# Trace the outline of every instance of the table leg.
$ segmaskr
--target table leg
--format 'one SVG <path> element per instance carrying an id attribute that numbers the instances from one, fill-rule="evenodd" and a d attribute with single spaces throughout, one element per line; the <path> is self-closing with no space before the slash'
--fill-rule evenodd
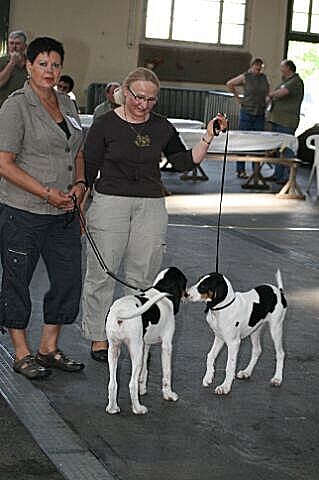
<path id="1" fill-rule="evenodd" d="M 249 177 L 246 182 L 241 185 L 241 188 L 246 189 L 253 189 L 268 190 L 269 186 L 266 181 L 265 177 L 262 176 L 261 171 L 262 166 L 264 162 L 256 162 L 254 165 L 253 172 Z"/>
<path id="2" fill-rule="evenodd" d="M 293 163 L 290 167 L 289 178 L 287 182 L 276 196 L 277 198 L 286 199 L 305 199 L 305 196 L 297 183 L 296 179 L 297 171 L 297 165 Z"/>
<path id="3" fill-rule="evenodd" d="M 197 181 L 205 181 L 209 180 L 209 178 L 206 174 L 203 169 L 199 164 L 197 167 L 190 172 L 189 173 L 185 173 L 181 175 L 180 179 L 184 181 L 190 180 Z M 200 175 L 198 173 L 199 171 Z"/>

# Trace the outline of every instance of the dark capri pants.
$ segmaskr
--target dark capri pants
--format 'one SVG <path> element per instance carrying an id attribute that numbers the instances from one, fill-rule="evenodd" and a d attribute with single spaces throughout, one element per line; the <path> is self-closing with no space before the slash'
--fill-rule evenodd
<path id="1" fill-rule="evenodd" d="M 57 215 L 35 214 L 0 204 L 0 248 L 3 273 L 0 300 L 0 325 L 8 328 L 25 329 L 29 322 L 31 311 L 31 301 L 29 287 L 35 268 L 41 255 L 46 266 L 50 283 L 50 287 L 44 298 L 43 310 L 44 324 L 60 325 L 73 323 L 78 314 L 81 291 L 81 252 L 80 229 L 78 217 L 68 213 Z"/>

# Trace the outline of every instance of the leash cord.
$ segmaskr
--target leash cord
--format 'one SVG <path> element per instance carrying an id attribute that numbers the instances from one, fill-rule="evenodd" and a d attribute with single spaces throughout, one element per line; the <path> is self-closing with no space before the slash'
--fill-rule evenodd
<path id="1" fill-rule="evenodd" d="M 228 147 L 229 133 L 229 122 L 227 122 L 226 137 L 224 153 L 222 172 L 222 177 L 220 193 L 219 211 L 218 216 L 217 227 L 216 250 L 216 260 L 215 269 L 216 273 L 219 273 L 219 255 L 220 233 L 220 227 L 222 208 L 222 204 L 224 191 L 225 175 L 226 170 L 227 154 Z"/>
<path id="2" fill-rule="evenodd" d="M 119 283 L 129 288 L 143 293 L 150 288 L 142 289 L 132 285 L 126 282 L 118 277 L 109 269 L 104 260 L 90 232 L 88 228 L 84 217 L 77 203 L 76 195 L 73 195 L 72 198 L 74 205 L 74 212 L 77 212 L 79 219 L 81 225 L 96 257 L 103 271 L 109 276 Z"/>

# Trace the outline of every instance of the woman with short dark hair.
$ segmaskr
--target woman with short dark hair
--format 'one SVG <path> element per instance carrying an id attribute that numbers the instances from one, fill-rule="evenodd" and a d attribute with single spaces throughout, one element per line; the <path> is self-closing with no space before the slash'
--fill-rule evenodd
<path id="1" fill-rule="evenodd" d="M 84 365 L 68 358 L 59 348 L 58 340 L 63 325 L 73 323 L 78 313 L 81 290 L 81 251 L 79 222 L 69 213 L 74 207 L 73 198 L 81 201 L 86 189 L 82 148 L 82 131 L 78 114 L 70 98 L 54 90 L 61 73 L 64 57 L 63 44 L 49 37 L 39 37 L 32 41 L 27 50 L 27 69 L 29 79 L 22 89 L 15 91 L 4 103 L 0 111 L 0 203 L 1 237 L 0 246 L 3 271 L 0 299 L 0 325 L 8 329 L 15 349 L 14 370 L 30 379 L 45 378 L 51 373 L 51 367 L 71 372 L 83 370 Z M 44 323 L 37 355 L 31 353 L 27 338 L 27 329 L 31 312 L 29 285 L 40 255 L 47 269 L 50 286 L 44 298 L 43 311 Z"/>

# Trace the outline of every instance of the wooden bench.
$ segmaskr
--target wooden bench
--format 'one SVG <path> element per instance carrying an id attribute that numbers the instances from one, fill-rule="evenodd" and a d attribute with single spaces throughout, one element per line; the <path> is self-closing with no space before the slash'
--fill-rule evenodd
<path id="1" fill-rule="evenodd" d="M 279 193 L 276 194 L 277 198 L 286 199 L 300 199 L 304 200 L 305 196 L 302 191 L 297 182 L 297 168 L 303 162 L 296 158 L 286 158 L 281 155 L 280 157 L 271 157 L 263 155 L 251 155 L 227 154 L 227 161 L 235 162 L 240 161 L 246 161 L 256 163 L 256 165 L 248 179 L 242 185 L 242 189 L 256 189 L 269 190 L 269 185 L 267 182 L 267 177 L 264 177 L 261 172 L 262 165 L 265 163 L 280 164 L 287 166 L 290 170 L 289 177 L 286 183 L 282 188 Z M 189 180 L 196 181 L 204 181 L 209 179 L 200 165 L 197 168 L 180 176 L 181 180 L 185 181 Z M 223 161 L 224 156 L 223 154 L 207 153 L 207 160 L 219 161 Z"/>

